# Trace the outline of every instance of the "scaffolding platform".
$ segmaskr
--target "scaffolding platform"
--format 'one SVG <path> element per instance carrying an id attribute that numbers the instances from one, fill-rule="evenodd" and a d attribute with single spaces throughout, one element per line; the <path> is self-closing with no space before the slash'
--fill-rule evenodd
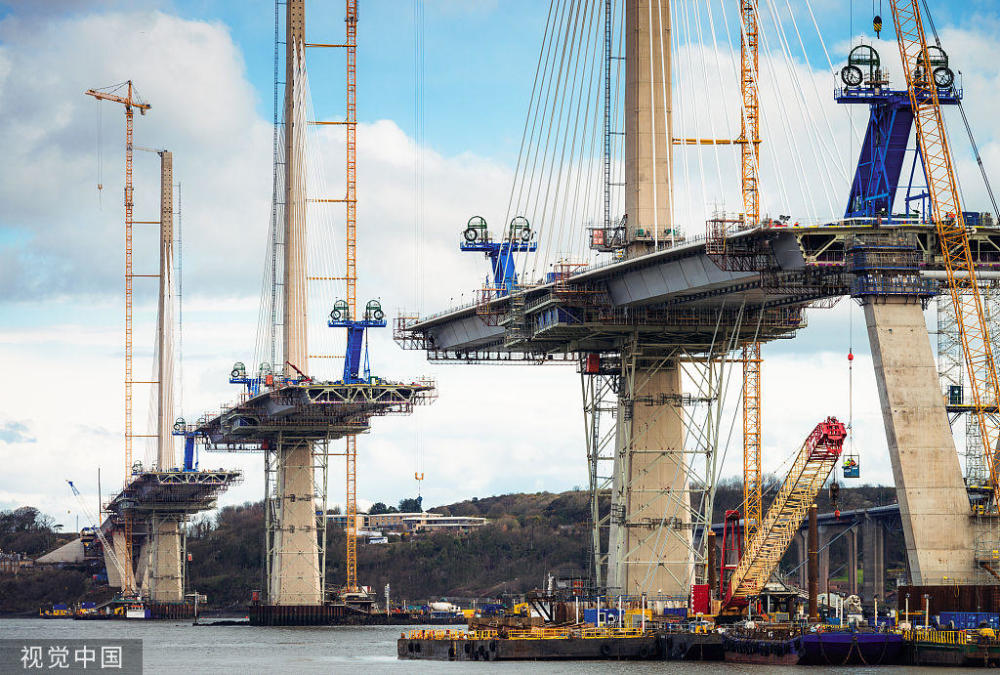
<path id="1" fill-rule="evenodd" d="M 212 416 L 205 416 L 194 428 L 194 432 L 203 439 L 209 449 L 241 451 L 262 449 L 277 442 L 279 437 L 286 442 L 332 440 L 368 431 L 371 417 L 387 415 L 409 414 L 415 405 L 431 402 L 435 397 L 435 383 L 431 380 L 423 379 L 408 383 L 390 382 L 376 377 L 367 382 L 356 383 L 304 381 L 284 384 L 272 389 L 268 389 Z"/>
<path id="2" fill-rule="evenodd" d="M 189 515 L 213 508 L 219 494 L 230 486 L 242 482 L 242 472 L 234 470 L 215 470 L 187 471 L 178 469 L 162 471 L 157 470 L 145 471 L 140 469 L 132 474 L 131 481 L 107 506 L 107 510 L 120 517 L 128 511 L 135 517 L 144 514 L 156 513 L 162 515 Z"/>

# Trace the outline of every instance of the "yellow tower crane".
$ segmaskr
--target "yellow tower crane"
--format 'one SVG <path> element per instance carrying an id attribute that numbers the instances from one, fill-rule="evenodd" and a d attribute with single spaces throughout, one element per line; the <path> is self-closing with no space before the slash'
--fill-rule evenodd
<path id="1" fill-rule="evenodd" d="M 988 412 L 997 408 L 999 388 L 996 365 L 960 200 L 960 196 L 945 128 L 918 0 L 890 0 L 897 40 L 917 132 L 917 140 L 924 164 L 932 216 L 936 227 L 947 276 L 947 287 L 952 301 L 973 398 L 973 411 L 981 438 L 985 462 L 989 469 L 994 498 L 994 509 L 1000 504 L 1000 489 L 994 457 L 999 434 L 996 418 Z"/>
<path id="2" fill-rule="evenodd" d="M 345 127 L 345 197 L 333 199 L 312 198 L 307 201 L 318 203 L 342 203 L 346 206 L 345 221 L 345 273 L 343 277 L 308 277 L 312 280 L 342 280 L 346 282 L 347 317 L 357 318 L 357 200 L 356 185 L 357 179 L 356 144 L 357 119 L 356 110 L 356 65 L 358 6 L 357 0 L 345 0 L 345 41 L 339 44 L 306 43 L 306 47 L 344 48 L 346 57 L 345 92 L 347 96 L 344 121 L 312 121 L 310 125 L 335 125 Z M 348 435 L 345 440 L 346 487 L 345 504 L 346 528 L 346 568 L 345 591 L 350 594 L 358 592 L 357 573 L 357 490 L 356 485 L 357 463 L 357 438 L 353 435 Z"/>
<path id="3" fill-rule="evenodd" d="M 760 201 L 758 188 L 759 168 L 760 124 L 759 95 L 758 20 L 756 0 L 741 0 L 741 19 L 742 29 L 741 52 L 741 93 L 742 97 L 741 134 L 738 140 L 741 146 L 742 192 L 744 207 L 744 222 L 747 227 L 756 226 L 759 221 Z M 742 363 L 743 368 L 744 518 L 745 541 L 750 541 L 758 531 L 762 517 L 761 430 L 761 344 L 757 340 L 744 345 Z"/>
<path id="4" fill-rule="evenodd" d="M 759 17 L 756 0 L 740 0 L 741 48 L 741 133 L 737 139 L 674 138 L 671 142 L 676 145 L 741 145 L 741 184 L 743 204 L 742 226 L 748 228 L 756 226 L 760 218 L 759 176 L 760 118 L 759 87 Z M 761 433 L 761 343 L 755 340 L 744 345 L 742 352 L 743 383 L 744 499 L 745 540 L 751 539 L 760 526 L 762 516 Z M 726 231 L 726 219 L 722 217 L 710 221 L 706 241 L 706 252 L 711 257 L 725 258 L 727 254 Z"/>
<path id="5" fill-rule="evenodd" d="M 135 109 L 143 116 L 152 106 L 138 99 L 133 89 L 133 84 L 131 79 L 111 92 L 94 89 L 88 90 L 84 93 L 100 101 L 109 101 L 124 105 L 126 120 L 125 174 L 124 204 L 125 208 L 125 352 L 124 402 L 125 416 L 124 444 L 125 448 L 125 485 L 130 481 L 132 466 L 132 440 L 134 436 L 132 427 L 133 405 L 133 369 L 132 365 L 133 347 L 133 199 L 133 121 Z M 132 566 L 132 518 L 127 512 L 124 519 L 124 562 L 123 593 L 135 592 L 135 581 Z M 121 96 L 113 92 L 127 85 L 126 96 Z"/>
<path id="6" fill-rule="evenodd" d="M 345 196 L 346 214 L 346 263 L 345 272 L 347 301 L 351 318 L 356 317 L 357 256 L 356 217 L 356 84 L 357 0 L 345 0 L 346 102 L 345 127 L 346 131 L 346 192 Z M 357 488 L 356 484 L 357 454 L 356 436 L 348 435 L 346 441 L 346 490 L 345 509 L 348 527 L 346 541 L 346 591 L 357 592 L 357 556 L 356 543 Z"/>

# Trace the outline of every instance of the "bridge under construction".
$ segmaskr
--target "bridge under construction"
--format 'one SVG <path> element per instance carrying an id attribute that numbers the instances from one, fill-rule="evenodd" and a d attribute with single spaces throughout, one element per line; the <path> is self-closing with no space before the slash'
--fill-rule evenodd
<path id="1" fill-rule="evenodd" d="M 177 618 L 194 615 L 193 604 L 187 603 L 186 564 L 186 523 L 190 516 L 214 508 L 219 494 L 242 479 L 241 471 L 199 470 L 193 438 L 185 438 L 183 463 L 176 460 L 177 436 L 184 434 L 184 421 L 176 416 L 174 385 L 177 378 L 175 334 L 179 279 L 174 252 L 175 241 L 174 218 L 175 210 L 173 152 L 136 146 L 133 141 L 134 110 L 144 115 L 152 106 L 141 100 L 130 81 L 109 88 L 87 90 L 87 95 L 124 106 L 126 122 L 125 153 L 125 254 L 124 413 L 125 478 L 123 488 L 106 504 L 102 503 L 99 518 L 92 523 L 100 534 L 110 586 L 120 589 L 120 601 L 152 618 Z M 158 284 L 154 355 L 154 380 L 136 380 L 133 373 L 133 284 L 137 278 L 155 278 Z M 133 157 L 135 148 L 156 154 L 160 160 L 160 208 L 157 220 L 134 220 Z M 134 225 L 155 225 L 158 230 L 158 274 L 135 274 L 134 269 Z M 133 425 L 134 385 L 150 385 L 152 433 L 135 433 Z M 156 453 L 151 467 L 133 459 L 134 438 L 149 439 Z M 71 490 L 80 498 L 79 490 L 70 482 Z"/>
<path id="2" fill-rule="evenodd" d="M 945 128 L 944 109 L 961 109 L 964 91 L 920 0 L 890 0 L 901 73 L 891 80 L 882 55 L 863 38 L 851 50 L 829 94 L 842 106 L 868 110 L 863 139 L 843 209 L 822 216 L 767 215 L 794 212 L 781 173 L 789 166 L 831 178 L 821 158 L 838 144 L 806 139 L 816 153 L 816 167 L 792 152 L 764 170 L 768 108 L 762 103 L 776 55 L 794 62 L 779 16 L 769 26 L 757 0 L 726 4 L 728 26 L 734 27 L 735 89 L 691 80 L 691 22 L 669 0 L 596 0 L 588 3 L 551 2 L 508 212 L 492 233 L 484 217 L 472 217 L 461 232 L 459 250 L 486 255 L 489 276 L 472 304 L 428 315 L 400 315 L 392 336 L 404 348 L 426 352 L 429 361 L 466 364 L 574 364 L 580 375 L 591 505 L 591 582 L 601 593 L 624 597 L 708 598 L 697 610 L 705 615 L 746 607 L 765 585 L 850 442 L 851 421 L 846 425 L 826 411 L 793 458 L 787 476 L 766 514 L 762 494 L 762 345 L 794 338 L 805 327 L 809 308 L 827 308 L 849 296 L 863 308 L 907 551 L 908 581 L 915 586 L 993 584 L 1000 578 L 1000 484 L 995 452 L 1000 439 L 997 368 L 993 357 L 1000 277 L 1000 214 L 965 209 Z M 88 94 L 126 106 L 126 486 L 109 505 L 112 545 L 105 547 L 125 597 L 177 604 L 183 601 L 183 520 L 211 506 L 239 472 L 198 470 L 194 451 L 261 452 L 265 485 L 265 582 L 262 596 L 251 604 L 251 623 L 276 624 L 346 623 L 369 611 L 375 599 L 357 577 L 357 437 L 369 431 L 373 416 L 410 413 L 435 397 L 435 383 L 421 377 L 397 382 L 372 374 L 365 331 L 387 325 L 380 301 L 357 302 L 357 0 L 346 0 L 343 42 L 313 43 L 306 40 L 306 0 L 275 1 L 273 208 L 261 315 L 263 326 L 250 367 L 237 361 L 228 381 L 240 387 L 239 399 L 190 423 L 173 418 L 171 334 L 173 155 L 161 150 L 160 275 L 132 274 L 132 112 L 150 107 L 135 96 L 93 90 Z M 132 434 L 132 278 L 159 276 L 158 366 L 155 434 Z M 712 207 L 703 223 L 680 203 L 690 201 L 691 179 L 682 153 L 714 153 L 733 145 L 741 206 L 736 214 Z M 726 441 L 722 412 L 733 384 L 738 382 L 744 501 L 727 517 L 721 553 L 711 527 Z M 306 50 L 341 49 L 345 56 L 345 110 L 327 118 L 308 119 Z M 344 194 L 307 190 L 307 129 L 331 127 L 344 135 Z M 342 585 L 329 586 L 326 564 L 330 456 L 343 456 L 345 461 L 346 573 Z M 703 137 L 687 96 L 731 94 L 739 127 Z M 342 339 L 330 353 L 318 353 L 309 338 L 318 303 Z M 136 435 L 157 439 L 156 467 L 133 463 L 132 440 Z M 329 233 L 313 224 L 342 223 L 343 264 L 330 253 Z M 939 353 L 933 351 L 923 313 L 936 297 Z M 771 132 L 791 135 L 790 104 L 770 119 Z M 964 471 L 951 427 L 963 418 L 967 437 Z M 343 359 L 341 376 L 319 377 L 318 359 Z M 184 439 L 184 463 L 174 457 L 175 436 Z M 802 190 L 801 199 L 815 213 L 814 195 Z M 812 121 L 808 99 L 798 101 L 801 113 Z M 727 540 L 726 527 L 735 523 L 741 531 Z"/>
<path id="3" fill-rule="evenodd" d="M 964 210 L 941 109 L 961 105 L 962 91 L 936 33 L 932 38 L 917 0 L 890 2 L 902 69 L 893 84 L 877 51 L 863 40 L 851 52 L 833 97 L 842 105 L 868 107 L 868 123 L 844 212 L 813 219 L 764 215 L 761 186 L 780 177 L 763 175 L 760 46 L 785 40 L 762 26 L 762 9 L 755 0 L 730 3 L 738 16 L 739 132 L 727 138 L 694 138 L 677 129 L 678 81 L 674 3 L 651 0 L 597 3 L 575 12 L 554 2 L 542 49 L 511 204 L 513 219 L 492 237 L 483 218 L 469 220 L 460 248 L 487 252 L 493 273 L 472 304 L 431 314 L 398 316 L 393 336 L 403 348 L 425 351 L 430 361 L 468 364 L 573 363 L 580 372 L 592 508 L 591 573 L 595 585 L 614 595 L 688 597 L 693 587 L 711 584 L 721 603 L 763 585 L 748 569 L 773 570 L 840 454 L 840 435 L 835 452 L 806 452 L 785 485 L 810 485 L 766 517 L 761 508 L 761 344 L 794 337 L 806 324 L 807 307 L 829 307 L 846 295 L 861 304 L 869 340 L 906 545 L 910 582 L 915 585 L 996 583 L 997 483 L 993 457 L 998 438 L 996 370 L 986 292 L 1000 265 L 1000 232 L 992 213 Z M 734 587 L 716 586 L 714 538 L 708 534 L 724 436 L 720 419 L 732 365 L 741 370 L 744 501 L 740 508 L 746 543 Z M 683 236 L 678 218 L 675 154 L 737 145 L 743 208 L 735 215 L 716 210 L 707 217 L 703 236 Z M 586 227 L 577 210 L 537 207 L 551 194 L 572 204 L 574 169 L 564 170 L 559 148 L 573 160 L 577 139 L 570 131 L 550 149 L 549 136 L 562 134 L 560 96 L 574 104 L 603 103 L 603 127 L 595 130 L 600 186 L 591 185 L 598 214 Z M 934 296 L 952 319 L 944 323 L 964 384 L 946 401 L 923 313 Z M 979 477 L 966 481 L 949 425 L 963 414 L 975 441 Z M 607 258 L 587 262 L 556 254 L 571 236 Z M 602 68 L 603 90 L 597 97 L 573 80 L 574 69 Z M 779 520 L 788 535 L 780 544 L 766 530 Z M 599 510 L 598 501 L 610 493 L 610 513 Z M 555 175 L 535 183 L 534 169 Z M 538 260 L 550 262 L 537 278 Z"/>

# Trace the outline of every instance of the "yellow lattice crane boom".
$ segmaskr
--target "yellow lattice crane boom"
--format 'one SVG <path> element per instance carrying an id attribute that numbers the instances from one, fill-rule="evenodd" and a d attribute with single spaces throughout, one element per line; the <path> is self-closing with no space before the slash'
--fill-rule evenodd
<path id="1" fill-rule="evenodd" d="M 846 434 L 846 427 L 834 417 L 830 417 L 815 427 L 801 448 L 775 499 L 764 518 L 756 535 L 747 539 L 744 552 L 736 569 L 730 578 L 725 599 L 727 604 L 736 599 L 756 597 L 769 579 L 797 532 L 809 508 L 839 459 Z"/>
<path id="2" fill-rule="evenodd" d="M 989 468 L 995 506 L 1000 505 L 1000 491 L 994 457 L 999 434 L 998 421 L 987 411 L 997 406 L 999 386 L 995 360 L 960 200 L 960 195 L 944 124 L 932 60 L 929 53 L 918 0 L 890 0 L 898 45 L 913 113 L 918 145 L 923 159 L 933 220 L 937 231 L 947 277 L 947 286 L 953 305 L 973 399 L 973 411 L 980 433 L 985 462 Z"/>
<path id="3" fill-rule="evenodd" d="M 125 288 L 125 375 L 124 379 L 125 397 L 124 403 L 125 417 L 124 445 L 125 449 L 125 483 L 130 480 L 132 468 L 133 410 L 133 274 L 133 129 L 134 110 L 138 110 L 143 116 L 152 106 L 138 99 L 130 80 L 117 88 L 127 87 L 125 96 L 106 91 L 90 89 L 84 93 L 100 101 L 109 101 L 124 105 L 126 120 L 125 188 L 124 193 L 125 221 L 125 270 L 124 274 Z M 123 592 L 135 591 L 135 581 L 132 569 L 132 517 L 126 513 L 124 520 L 124 561 Z"/>

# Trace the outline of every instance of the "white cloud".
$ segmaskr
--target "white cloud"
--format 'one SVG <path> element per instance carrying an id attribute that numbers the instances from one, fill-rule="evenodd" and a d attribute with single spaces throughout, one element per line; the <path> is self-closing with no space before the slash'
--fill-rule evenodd
<path id="1" fill-rule="evenodd" d="M 153 106 L 149 114 L 135 116 L 135 144 L 174 151 L 175 176 L 185 184 L 183 207 L 187 279 L 195 286 L 211 283 L 215 293 L 242 292 L 259 277 L 245 262 L 249 254 L 258 259 L 270 203 L 270 126 L 254 113 L 256 94 L 246 78 L 242 57 L 224 25 L 184 20 L 157 11 L 52 17 L 41 23 L 15 15 L 0 22 L 0 75 L 0 115 L 5 120 L 0 137 L 6 160 L 0 170 L 0 254 L 5 270 L 0 291 L 6 299 L 117 294 L 120 288 L 123 206 L 124 115 L 122 106 L 85 97 L 84 90 L 132 79 L 139 94 Z M 135 153 L 136 220 L 154 220 L 158 218 L 159 168 L 155 154 Z M 156 263 L 149 226 L 137 226 L 137 272 Z M 103 190 L 98 201 L 98 147 L 103 159 Z"/>

